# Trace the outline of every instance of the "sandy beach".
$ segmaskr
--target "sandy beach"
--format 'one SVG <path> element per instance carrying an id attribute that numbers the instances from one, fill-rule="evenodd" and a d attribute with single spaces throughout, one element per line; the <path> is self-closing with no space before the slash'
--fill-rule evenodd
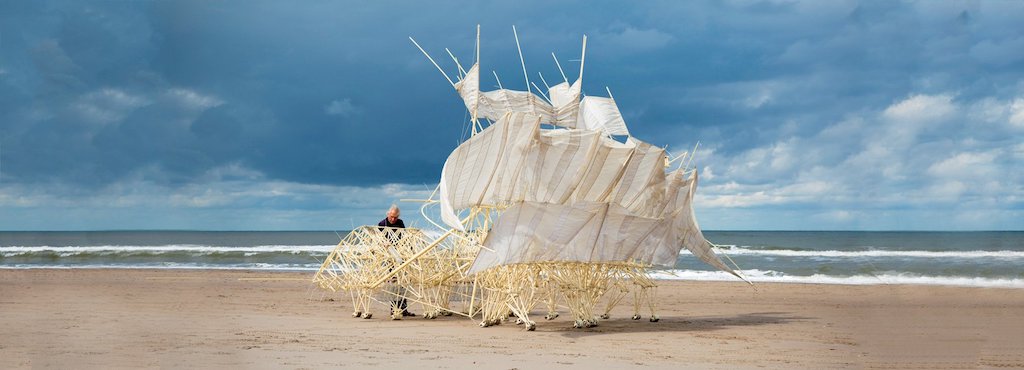
<path id="1" fill-rule="evenodd" d="M 383 306 L 375 319 L 353 319 L 347 295 L 326 296 L 310 288 L 308 273 L 273 273 L 252 271 L 40 269 L 0 271 L 0 368 L 147 368 L 204 367 L 266 368 L 385 367 L 520 369 L 549 368 L 631 368 L 768 369 L 894 368 L 899 369 L 1024 368 L 1024 290 L 900 285 L 857 286 L 796 284 L 759 284 L 756 290 L 743 283 L 662 281 L 659 289 L 661 322 L 630 321 L 631 303 L 624 302 L 597 328 L 573 329 L 568 315 L 544 322 L 542 312 L 534 312 L 539 322 L 536 332 L 527 332 L 512 323 L 481 329 L 474 320 L 458 318 L 387 320 Z"/>

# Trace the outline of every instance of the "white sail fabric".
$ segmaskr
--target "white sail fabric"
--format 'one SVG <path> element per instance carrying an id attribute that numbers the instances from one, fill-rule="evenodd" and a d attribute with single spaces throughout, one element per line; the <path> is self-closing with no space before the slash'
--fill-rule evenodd
<path id="1" fill-rule="evenodd" d="M 674 265 L 681 249 L 685 248 L 702 261 L 713 267 L 741 278 L 737 273 L 726 265 L 713 251 L 710 244 L 704 237 L 697 223 L 692 204 L 698 181 L 697 171 L 693 171 L 686 177 L 681 169 L 669 174 L 666 183 L 666 201 L 662 210 L 659 225 L 644 243 L 644 249 L 646 253 L 639 258 L 653 264 L 669 266 Z"/>
<path id="2" fill-rule="evenodd" d="M 439 195 L 442 220 L 449 226 L 460 230 L 464 230 L 455 210 L 483 204 L 495 204 L 511 197 L 518 171 L 526 157 L 527 150 L 534 140 L 539 129 L 537 115 L 518 113 L 508 113 L 496 122 L 460 145 L 450 154 L 444 165 L 439 186 Z"/>
<path id="3" fill-rule="evenodd" d="M 592 162 L 591 158 L 596 148 L 600 143 L 600 133 L 592 131 L 566 130 L 544 130 L 530 152 L 522 173 L 523 199 L 528 201 L 554 203 L 560 204 L 566 202 L 580 183 L 588 167 Z"/>
<path id="4" fill-rule="evenodd" d="M 474 64 L 466 74 L 455 86 L 456 89 L 462 98 L 468 110 L 470 111 L 474 119 L 478 117 L 477 113 L 478 109 L 480 95 L 479 84 L 479 64 Z"/>
<path id="5" fill-rule="evenodd" d="M 552 105 L 529 92 L 503 89 L 485 92 L 479 91 L 479 66 L 475 64 L 455 87 L 475 118 L 485 118 L 496 122 L 460 145 L 448 158 L 442 171 L 439 194 L 442 220 L 452 228 L 465 230 L 456 211 L 476 206 L 512 204 L 495 223 L 470 273 L 505 264 L 554 261 L 599 262 L 630 261 L 667 266 L 673 266 L 681 249 L 685 248 L 702 261 L 723 271 L 737 275 L 720 260 L 702 234 L 693 212 L 692 201 L 697 183 L 696 170 L 687 177 L 681 170 L 665 175 L 665 150 L 632 138 L 621 144 L 606 135 L 630 135 L 620 112 L 612 98 L 590 97 L 580 98 L 581 80 L 559 84 L 549 89 Z M 576 129 L 540 130 L 541 123 Z"/>
<path id="6" fill-rule="evenodd" d="M 651 217 L 657 216 L 648 206 L 660 203 L 660 198 L 664 192 L 663 184 L 664 180 L 665 150 L 639 140 L 631 139 L 626 141 L 635 145 L 632 155 L 626 164 L 619 182 L 611 194 L 611 201 L 630 209 L 640 215 Z"/>
<path id="7" fill-rule="evenodd" d="M 636 146 L 635 142 L 629 141 L 625 144 L 600 136 L 601 143 L 591 157 L 591 162 L 587 167 L 587 171 L 580 183 L 573 193 L 571 200 L 575 202 L 585 201 L 596 202 L 606 202 L 617 185 Z"/>
<path id="8" fill-rule="evenodd" d="M 479 64 L 474 64 L 467 72 L 465 76 L 455 85 L 467 108 L 476 118 L 485 118 L 495 122 L 500 119 L 508 112 L 522 112 L 535 114 L 541 116 L 541 123 L 553 124 L 553 109 L 551 105 L 531 92 L 502 89 L 491 91 L 481 92 L 479 86 Z"/>
<path id="9" fill-rule="evenodd" d="M 541 123 L 552 123 L 552 106 L 534 94 L 526 91 L 520 91 L 505 89 L 498 90 L 483 92 L 480 95 L 480 100 L 478 108 L 478 117 L 485 118 L 495 121 L 501 117 L 506 113 L 513 112 L 522 112 L 535 114 L 541 116 Z"/>
<path id="10" fill-rule="evenodd" d="M 674 265 L 683 247 L 705 263 L 735 275 L 717 256 L 697 224 L 692 205 L 697 183 L 696 171 L 688 172 L 682 169 L 666 174 L 667 161 L 665 150 L 632 138 L 619 108 L 612 97 L 582 96 L 582 76 L 571 83 L 565 81 L 548 88 L 548 101 L 528 91 L 504 89 L 480 91 L 480 65 L 476 62 L 454 86 L 475 120 L 487 120 L 493 123 L 456 148 L 445 161 L 439 185 L 439 199 L 442 222 L 455 229 L 465 231 L 459 213 L 470 208 L 484 206 L 510 207 L 500 213 L 469 272 L 476 273 L 500 265 L 537 262 L 631 262 L 668 266 Z M 540 129 L 541 123 L 556 126 L 553 130 Z M 610 136 L 628 136 L 624 144 Z"/>
<path id="11" fill-rule="evenodd" d="M 628 129 L 618 108 L 613 99 L 609 98 L 590 96 L 582 98 L 579 108 L 579 119 L 577 123 L 578 128 L 590 130 L 600 130 L 612 135 L 629 135 Z"/>
<path id="12" fill-rule="evenodd" d="M 717 256 L 711 248 L 711 245 L 703 235 L 696 218 L 692 205 L 692 201 L 696 190 L 698 179 L 697 171 L 694 170 L 688 184 L 689 186 L 682 188 L 687 190 L 686 195 L 681 203 L 676 208 L 677 214 L 671 217 L 673 224 L 668 228 L 681 234 L 678 238 L 684 248 L 688 249 L 692 253 L 700 260 L 722 271 L 730 273 L 742 279 L 742 277 L 733 270 L 724 264 L 722 260 Z"/>
<path id="13" fill-rule="evenodd" d="M 600 262 L 629 261 L 640 252 L 640 246 L 654 230 L 658 223 L 657 219 L 644 218 L 631 215 L 628 210 L 613 204 L 603 203 L 578 203 L 571 205 L 562 205 L 532 202 L 521 202 L 507 209 L 485 239 L 483 248 L 468 273 L 475 273 L 495 266 L 519 263 L 557 261 Z"/>
<path id="14" fill-rule="evenodd" d="M 580 100 L 582 79 L 580 78 L 571 85 L 566 82 L 560 83 L 549 88 L 548 92 L 551 103 L 553 120 L 552 124 L 569 128 L 576 128 L 580 107 Z"/>
<path id="15" fill-rule="evenodd" d="M 553 107 L 560 108 L 569 104 L 574 103 L 578 104 L 580 99 L 581 89 L 581 79 L 577 79 L 571 86 L 568 82 L 563 82 L 549 88 L 549 97 Z"/>
<path id="16" fill-rule="evenodd" d="M 560 261 L 567 262 L 604 262 L 631 261 L 664 266 L 673 266 L 682 248 L 686 248 L 702 261 L 718 269 L 739 276 L 719 259 L 703 236 L 693 214 L 692 201 L 697 182 L 696 171 L 684 178 L 681 170 L 669 175 L 668 186 L 672 187 L 661 218 L 639 217 L 626 208 L 611 203 L 599 202 L 582 202 L 570 204 L 556 204 L 536 202 L 521 202 L 507 209 L 489 232 L 483 248 L 468 272 L 475 273 L 496 266 L 521 263 Z"/>

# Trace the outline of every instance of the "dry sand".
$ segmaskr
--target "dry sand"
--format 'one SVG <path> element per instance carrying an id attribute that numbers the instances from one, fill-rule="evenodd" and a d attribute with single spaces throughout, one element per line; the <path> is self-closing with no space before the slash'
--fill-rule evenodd
<path id="1" fill-rule="evenodd" d="M 353 319 L 347 295 L 324 301 L 307 283 L 311 274 L 240 271 L 120 270 L 0 270 L 0 368 L 173 368 L 177 367 L 262 368 L 390 367 L 511 369 L 564 368 L 832 369 L 837 368 L 957 369 L 962 368 L 1024 368 L 1024 290 L 921 286 L 868 286 L 760 284 L 756 291 L 745 284 L 663 281 L 659 289 L 661 322 L 631 321 L 631 302 L 625 302 L 596 328 L 573 329 L 567 314 L 553 321 L 542 320 L 543 312 L 534 312 L 539 327 L 530 333 L 513 324 L 484 328 L 465 318 L 388 320 L 383 305 L 373 320 Z"/>

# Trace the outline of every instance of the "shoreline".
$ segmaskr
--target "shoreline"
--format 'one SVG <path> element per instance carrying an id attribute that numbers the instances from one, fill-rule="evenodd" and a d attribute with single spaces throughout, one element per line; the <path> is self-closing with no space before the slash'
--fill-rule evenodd
<path id="1" fill-rule="evenodd" d="M 840 276 L 827 276 L 823 275 L 807 276 L 790 275 L 786 276 L 761 276 L 750 279 L 754 285 L 773 284 L 823 285 L 852 286 L 891 286 L 954 287 L 996 289 L 1024 289 L 1024 279 L 1017 279 L 959 276 L 917 276 L 880 274 Z M 293 268 L 267 268 L 200 266 L 169 266 L 165 267 L 129 266 L 0 266 L 0 270 L 68 270 L 155 271 L 207 271 L 234 272 L 314 274 L 318 268 L 299 267 Z M 657 281 L 682 281 L 700 283 L 729 283 L 740 282 L 740 280 L 730 275 L 716 271 L 673 270 L 653 270 L 648 273 L 651 279 Z"/>
<path id="2" fill-rule="evenodd" d="M 544 321 L 541 307 L 532 312 L 538 323 L 535 333 L 510 323 L 481 329 L 474 320 L 452 316 L 429 320 L 417 317 L 398 321 L 387 320 L 381 304 L 373 320 L 351 319 L 351 304 L 346 293 L 327 295 L 312 289 L 307 272 L 272 272 L 259 270 L 93 269 L 0 269 L 0 351 L 0 368 L 216 367 L 279 368 L 400 365 L 433 368 L 646 368 L 939 368 L 1024 367 L 1024 289 L 916 285 L 840 285 L 797 283 L 757 283 L 755 289 L 742 282 L 658 281 L 658 323 L 629 320 L 633 308 L 628 296 L 599 327 L 574 330 L 565 310 L 556 320 Z"/>

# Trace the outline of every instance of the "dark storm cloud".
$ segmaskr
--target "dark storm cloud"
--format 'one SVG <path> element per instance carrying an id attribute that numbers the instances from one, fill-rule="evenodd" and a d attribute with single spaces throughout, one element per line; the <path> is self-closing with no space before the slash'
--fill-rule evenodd
<path id="1" fill-rule="evenodd" d="M 325 4 L 296 11 L 274 3 L 240 3 L 176 2 L 168 3 L 133 3 L 129 10 L 119 3 L 68 3 L 20 10 L 24 13 L 3 12 L 17 21 L 5 30 L 4 55 L 15 63 L 3 63 L 6 102 L 12 106 L 4 113 L 5 175 L 9 181 L 71 183 L 104 185 L 144 170 L 158 181 L 184 182 L 213 167 L 238 162 L 277 178 L 300 182 L 340 184 L 371 184 L 431 181 L 445 151 L 456 141 L 462 114 L 443 85 L 418 86 L 409 81 L 408 60 L 417 56 L 401 36 L 382 40 L 369 25 L 373 23 L 347 12 L 345 4 Z M 337 100 L 348 101 L 356 113 L 342 116 L 326 114 L 324 107 Z"/>
<path id="2" fill-rule="evenodd" d="M 218 185 L 229 168 L 253 172 L 243 181 L 371 188 L 387 184 L 435 184 L 446 156 L 464 136 L 465 110 L 449 84 L 406 38 L 413 35 L 452 76 L 456 69 L 444 49 L 449 47 L 467 69 L 472 62 L 475 24 L 482 23 L 482 88 L 497 88 L 490 71 L 497 71 L 505 88 L 526 88 L 510 25 L 517 25 L 530 80 L 540 85 L 539 71 L 551 85 L 562 79 L 549 53 L 556 52 L 570 81 L 578 74 L 582 34 L 589 35 L 583 92 L 603 96 L 609 86 L 635 136 L 678 151 L 689 150 L 699 139 L 707 150 L 705 183 L 718 195 L 740 190 L 768 195 L 712 202 L 725 207 L 765 204 L 781 208 L 816 202 L 769 196 L 829 189 L 853 198 L 859 187 L 881 186 L 872 192 L 911 192 L 922 189 L 958 194 L 957 187 L 939 187 L 941 168 L 992 166 L 992 172 L 1020 170 L 1018 140 L 1024 123 L 1024 35 L 1019 26 L 1023 6 L 1008 2 L 801 2 L 779 1 L 637 2 L 402 3 L 223 1 L 100 2 L 7 2 L 0 3 L 0 181 L 23 189 L 53 184 L 63 191 L 105 193 L 135 181 L 176 190 Z M 871 143 L 889 141 L 888 134 L 908 136 L 892 143 L 906 146 L 903 151 L 884 151 Z M 1001 183 L 987 187 L 1018 202 L 1020 188 Z M 849 182 L 848 187 L 818 185 L 827 176 Z M 920 121 L 912 116 L 940 110 L 945 114 Z"/>

